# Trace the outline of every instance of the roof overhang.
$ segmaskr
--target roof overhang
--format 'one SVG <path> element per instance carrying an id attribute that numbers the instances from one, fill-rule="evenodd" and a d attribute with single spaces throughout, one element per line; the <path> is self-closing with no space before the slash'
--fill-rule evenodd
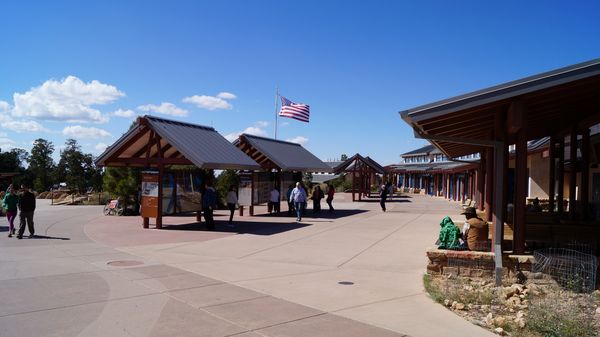
<path id="1" fill-rule="evenodd" d="M 96 165 L 103 166 L 152 167 L 178 165 L 191 165 L 206 169 L 229 169 L 250 170 L 259 169 L 258 165 L 246 156 L 212 128 L 199 125 L 159 118 L 151 116 L 138 117 L 135 125 L 95 160 Z"/>
<path id="2" fill-rule="evenodd" d="M 412 127 L 417 137 L 427 139 L 449 157 L 453 158 L 482 151 L 487 147 L 498 146 L 497 125 L 503 126 L 501 132 L 506 132 L 507 138 L 502 141 L 506 144 L 514 143 L 514 131 L 523 127 L 528 140 L 538 139 L 548 135 L 568 134 L 575 123 L 579 128 L 588 127 L 600 121 L 600 58 L 590 61 L 563 68 L 433 103 L 400 112 L 402 119 Z"/>

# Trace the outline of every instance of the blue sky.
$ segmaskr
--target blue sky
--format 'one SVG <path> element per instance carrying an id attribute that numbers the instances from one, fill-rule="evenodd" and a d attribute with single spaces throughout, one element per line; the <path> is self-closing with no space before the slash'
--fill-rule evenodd
<path id="1" fill-rule="evenodd" d="M 0 148 L 4 151 L 16 146 L 29 150 L 35 138 L 51 139 L 58 151 L 68 137 L 77 139 L 86 151 L 96 155 L 125 132 L 136 115 L 150 114 L 214 127 L 228 138 L 245 131 L 273 138 L 275 115 L 275 91 L 278 86 L 281 94 L 294 101 L 311 105 L 311 123 L 279 118 L 278 139 L 298 141 L 323 160 L 338 158 L 343 153 L 368 155 L 384 165 L 399 162 L 399 155 L 426 143 L 413 138 L 413 133 L 399 117 L 398 111 L 545 71 L 600 57 L 600 2 L 592 1 L 278 1 L 18 1 L 0 4 Z"/>

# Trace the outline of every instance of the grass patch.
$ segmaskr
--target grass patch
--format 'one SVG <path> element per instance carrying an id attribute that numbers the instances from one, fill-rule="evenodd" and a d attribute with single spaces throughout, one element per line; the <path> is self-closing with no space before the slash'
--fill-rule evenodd
<path id="1" fill-rule="evenodd" d="M 440 289 L 438 285 L 439 284 L 434 284 L 433 278 L 430 274 L 425 274 L 423 277 L 423 281 L 424 287 L 427 292 L 433 300 L 439 303 L 442 303 L 445 298 L 446 298 L 444 294 Z"/>
<path id="2" fill-rule="evenodd" d="M 594 317 L 587 314 L 577 305 L 566 301 L 546 300 L 541 300 L 533 303 L 529 311 L 529 315 L 525 329 L 519 332 L 516 336 L 523 337 L 537 336 L 552 337 L 585 337 L 600 336 L 600 333 L 592 324 Z"/>

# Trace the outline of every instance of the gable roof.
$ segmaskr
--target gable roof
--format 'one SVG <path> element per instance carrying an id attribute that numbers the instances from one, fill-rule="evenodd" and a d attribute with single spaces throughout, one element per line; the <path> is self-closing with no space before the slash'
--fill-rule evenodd
<path id="1" fill-rule="evenodd" d="M 210 169 L 259 169 L 258 165 L 235 147 L 213 128 L 205 126 L 149 116 L 139 117 L 136 125 L 121 137 L 94 161 L 97 166 L 120 166 L 155 167 L 161 159 L 165 165 L 194 165 L 201 168 Z M 145 160 L 148 154 L 149 160 Z"/>
<path id="2" fill-rule="evenodd" d="M 369 168 L 373 170 L 377 173 L 384 174 L 386 170 L 385 168 L 375 161 L 368 156 L 364 157 L 357 153 L 353 156 L 349 158 L 336 167 L 335 167 L 333 172 L 337 174 L 353 169 L 355 165 L 355 161 L 357 160 Z"/>
<path id="3" fill-rule="evenodd" d="M 299 144 L 275 139 L 246 134 L 242 134 L 232 143 L 254 160 L 264 169 L 279 169 L 283 171 L 322 172 L 331 172 L 331 167 L 323 162 Z"/>

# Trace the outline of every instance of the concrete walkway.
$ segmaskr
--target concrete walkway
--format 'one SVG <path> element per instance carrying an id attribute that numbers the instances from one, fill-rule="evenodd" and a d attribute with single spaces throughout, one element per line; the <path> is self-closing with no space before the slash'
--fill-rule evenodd
<path id="1" fill-rule="evenodd" d="M 142 230 L 139 217 L 105 217 L 98 206 L 51 206 L 41 200 L 36 213 L 36 238 L 19 240 L 6 237 L 6 219 L 0 220 L 3 232 L 0 240 L 0 336 L 334 336 L 494 336 L 488 332 L 465 321 L 429 299 L 423 292 L 422 277 L 426 264 L 425 251 L 435 240 L 443 215 L 458 217 L 459 206 L 440 199 L 411 195 L 388 202 L 388 212 L 381 212 L 377 201 L 354 203 L 343 200 L 350 196 L 339 194 L 334 201 L 335 213 L 322 212 L 317 219 L 308 214 L 301 224 L 288 217 L 263 215 L 239 218 L 234 229 L 225 226 L 225 213 L 218 214 L 216 232 L 204 232 L 192 217 L 169 217 L 163 222 L 174 225 L 162 230 Z"/>

